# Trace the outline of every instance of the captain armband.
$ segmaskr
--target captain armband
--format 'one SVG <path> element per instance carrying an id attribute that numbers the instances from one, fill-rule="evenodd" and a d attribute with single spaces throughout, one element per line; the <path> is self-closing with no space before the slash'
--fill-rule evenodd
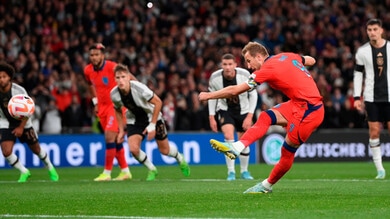
<path id="1" fill-rule="evenodd" d="M 248 79 L 247 84 L 249 85 L 250 89 L 249 91 L 251 91 L 257 87 L 257 84 L 254 79 L 256 76 L 255 74 L 251 74 Z"/>

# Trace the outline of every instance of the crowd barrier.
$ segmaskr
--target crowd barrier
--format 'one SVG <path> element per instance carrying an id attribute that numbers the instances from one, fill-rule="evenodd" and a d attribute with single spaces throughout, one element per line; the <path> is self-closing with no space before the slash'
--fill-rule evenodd
<path id="1" fill-rule="evenodd" d="M 368 146 L 368 130 L 321 130 L 313 134 L 308 141 L 297 150 L 295 162 L 322 162 L 345 161 L 371 161 L 371 155 Z M 104 166 L 104 136 L 101 134 L 66 134 L 62 135 L 39 135 L 41 145 L 49 154 L 54 165 L 60 167 L 97 166 Z M 225 159 L 223 154 L 218 153 L 210 147 L 209 140 L 212 138 L 219 140 L 223 140 L 222 133 L 202 132 L 193 133 L 170 133 L 169 138 L 170 144 L 176 145 L 183 154 L 188 163 L 192 165 L 217 164 L 225 164 Z M 250 164 L 259 163 L 275 164 L 280 159 L 280 148 L 284 139 L 284 133 L 275 133 L 268 134 L 251 146 Z M 157 165 L 176 165 L 175 159 L 160 154 L 155 141 L 144 141 L 141 146 L 151 160 Z M 26 145 L 17 142 L 14 147 L 14 151 L 18 156 L 21 162 L 28 167 L 41 167 L 42 163 L 37 156 L 33 155 Z M 388 134 L 383 133 L 381 147 L 383 154 L 383 161 L 390 160 L 390 140 Z M 125 141 L 124 146 L 126 152 L 127 160 L 130 165 L 141 165 L 130 155 L 127 144 Z M 10 167 L 2 155 L 0 158 L 0 168 L 8 168 Z"/>

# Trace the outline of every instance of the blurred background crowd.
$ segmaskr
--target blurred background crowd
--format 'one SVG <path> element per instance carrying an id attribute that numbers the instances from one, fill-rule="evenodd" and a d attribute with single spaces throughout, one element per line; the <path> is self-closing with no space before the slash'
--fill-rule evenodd
<path id="1" fill-rule="evenodd" d="M 194 131 L 209 130 L 207 102 L 198 102 L 198 92 L 207 91 L 209 75 L 219 68 L 220 57 L 225 53 L 232 53 L 241 67 L 245 67 L 241 54 L 242 47 L 249 41 L 257 41 L 266 46 L 271 54 L 287 51 L 310 55 L 317 58 L 317 63 L 310 70 L 323 96 L 326 107 L 326 116 L 321 128 L 366 128 L 366 123 L 363 114 L 353 109 L 352 84 L 354 64 L 354 54 L 357 48 L 368 40 L 364 23 L 371 18 L 382 18 L 387 40 L 390 36 L 390 13 L 385 13 L 390 6 L 390 0 L 302 0 L 200 0 L 196 1 L 170 0 L 147 1 L 97 0 L 0 0 L 0 60 L 5 60 L 14 66 L 17 73 L 14 79 L 16 83 L 23 85 L 36 102 L 37 107 L 34 123 L 40 133 L 50 133 L 99 132 L 98 123 L 92 111 L 91 95 L 83 75 L 83 69 L 88 63 L 88 49 L 91 44 L 101 41 L 107 48 L 106 58 L 127 65 L 133 74 L 142 82 L 148 85 L 164 101 L 163 112 L 164 118 L 170 131 Z M 259 99 L 257 113 L 285 100 L 284 95 L 264 85 L 258 86 Z"/>

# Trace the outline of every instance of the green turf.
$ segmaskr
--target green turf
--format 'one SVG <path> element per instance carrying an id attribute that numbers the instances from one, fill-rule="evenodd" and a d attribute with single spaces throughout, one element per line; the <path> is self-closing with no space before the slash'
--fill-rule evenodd
<path id="1" fill-rule="evenodd" d="M 226 169 L 225 165 L 199 166 L 192 166 L 192 175 L 187 178 L 182 176 L 178 166 L 159 166 L 159 174 L 155 182 L 145 182 L 147 171 L 144 167 L 131 167 L 133 175 L 133 180 L 124 182 L 95 182 L 91 180 L 101 172 L 103 168 L 57 168 L 60 175 L 60 182 L 50 182 L 47 172 L 43 169 L 30 169 L 32 176 L 28 182 L 23 184 L 17 184 L 18 172 L 14 169 L 0 169 L 0 218 L 142 218 L 146 217 L 185 218 L 366 218 L 383 218 L 390 215 L 390 183 L 388 179 L 382 180 L 374 180 L 375 174 L 374 164 L 367 162 L 361 163 L 296 163 L 286 176 L 274 186 L 272 194 L 246 195 L 241 193 L 261 179 L 267 176 L 272 167 L 264 164 L 252 165 L 249 169 L 257 180 L 248 181 L 238 180 L 230 182 L 226 181 Z M 390 163 L 384 162 L 385 168 L 390 169 Z M 112 176 L 119 174 L 117 167 Z"/>

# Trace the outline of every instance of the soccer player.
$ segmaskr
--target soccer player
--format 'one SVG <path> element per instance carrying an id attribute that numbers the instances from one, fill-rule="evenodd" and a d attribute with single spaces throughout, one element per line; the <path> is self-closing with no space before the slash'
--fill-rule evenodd
<path id="1" fill-rule="evenodd" d="M 309 66 L 315 64 L 315 58 L 308 56 L 303 56 L 293 53 L 280 53 L 271 57 L 264 46 L 255 42 L 250 42 L 243 48 L 242 53 L 249 68 L 255 70 L 246 82 L 236 85 L 229 86 L 217 91 L 211 92 L 203 92 L 199 94 L 199 99 L 203 100 L 225 98 L 231 97 L 255 88 L 257 84 L 265 82 L 275 89 L 283 92 L 290 100 L 276 106 L 269 110 L 261 112 L 255 124 L 244 133 L 240 140 L 233 143 L 229 142 L 220 142 L 213 139 L 210 140 L 212 147 L 218 151 L 223 153 L 234 160 L 244 149 L 257 140 L 265 135 L 270 125 L 280 125 L 286 128 L 287 133 L 281 149 L 281 157 L 279 161 L 272 170 L 268 178 L 248 189 L 243 193 L 267 193 L 272 192 L 272 186 L 280 180 L 291 167 L 293 163 L 295 153 L 299 146 L 306 141 L 314 130 L 322 123 L 324 116 L 324 109 L 321 95 L 310 73 L 305 67 L 305 65 Z"/>
<path id="2" fill-rule="evenodd" d="M 114 158 L 116 158 L 121 169 L 120 174 L 113 180 L 126 180 L 132 178 L 126 159 L 122 142 L 117 142 L 116 140 L 119 130 L 114 108 L 110 98 L 110 91 L 116 84 L 113 70 L 117 63 L 105 59 L 105 53 L 104 55 L 105 47 L 100 43 L 95 43 L 89 49 L 89 57 L 91 63 L 86 66 L 84 70 L 84 74 L 87 81 L 90 85 L 90 89 L 93 96 L 93 103 L 95 106 L 95 112 L 100 121 L 100 123 L 104 131 L 105 141 L 105 164 L 103 173 L 94 179 L 94 181 L 107 181 L 111 180 L 111 173 L 113 166 Z"/>
<path id="3" fill-rule="evenodd" d="M 58 181 L 59 177 L 54 166 L 51 162 L 49 157 L 45 150 L 40 147 L 37 134 L 33 127 L 31 118 L 20 120 L 14 119 L 9 113 L 7 107 L 8 103 L 12 96 L 19 94 L 23 94 L 28 95 L 25 89 L 21 86 L 16 84 L 11 81 L 15 72 L 14 68 L 7 63 L 2 61 L 0 64 L 0 98 L 3 102 L 0 106 L 0 142 L 2 153 L 10 165 L 14 167 L 21 172 L 18 182 L 26 182 L 31 175 L 30 171 L 20 162 L 13 150 L 14 145 L 17 137 L 22 143 L 26 143 L 33 153 L 37 155 L 41 159 L 48 170 L 50 179 L 53 181 Z"/>
<path id="4" fill-rule="evenodd" d="M 382 27 L 382 21 L 378 19 L 370 19 L 366 24 L 366 31 L 370 41 L 358 48 L 355 56 L 356 62 L 354 74 L 354 107 L 360 111 L 365 109 L 368 122 L 369 134 L 369 144 L 372 154 L 373 161 L 377 171 L 376 179 L 384 179 L 386 174 L 382 162 L 382 155 L 380 147 L 380 135 L 382 128 L 382 123 L 385 122 L 390 133 L 390 94 L 388 88 L 390 85 L 390 43 L 381 36 L 385 33 Z M 363 88 L 363 76 L 365 72 L 364 89 Z M 363 97 L 364 105 L 362 102 L 361 97 L 363 89 Z"/>
<path id="5" fill-rule="evenodd" d="M 209 118 L 210 126 L 212 131 L 218 132 L 218 127 L 215 118 L 216 113 L 226 142 L 234 142 L 234 133 L 236 129 L 238 139 L 240 138 L 246 129 L 247 130 L 252 124 L 253 114 L 256 108 L 258 95 L 255 89 L 247 92 L 244 92 L 239 95 L 224 99 L 212 99 L 208 100 Z M 251 74 L 245 69 L 237 67 L 237 64 L 235 58 L 232 54 L 226 54 L 222 56 L 221 63 L 222 68 L 212 73 L 209 82 L 209 91 L 216 91 L 230 85 L 235 85 L 246 81 Z M 239 154 L 241 178 L 249 180 L 253 179 L 248 170 L 250 147 L 247 147 Z M 228 172 L 227 181 L 236 180 L 235 167 L 235 160 L 225 156 Z"/>
<path id="6" fill-rule="evenodd" d="M 178 152 L 177 147 L 169 144 L 167 130 L 161 112 L 162 102 L 158 96 L 144 84 L 134 80 L 130 80 L 131 74 L 126 66 L 119 64 L 114 69 L 117 86 L 112 89 L 111 94 L 111 99 L 114 104 L 119 127 L 124 127 L 124 121 L 122 116 L 121 109 L 124 105 L 128 110 L 126 115 L 127 119 L 127 140 L 131 153 L 138 162 L 146 166 L 149 170 L 146 180 L 150 181 L 154 180 L 158 173 L 156 168 L 146 155 L 140 148 L 142 140 L 143 140 L 147 134 L 147 140 L 155 139 L 157 143 L 160 153 L 167 156 L 172 157 L 176 159 L 184 176 L 190 176 L 190 169 L 182 154 Z M 118 141 L 123 141 L 124 135 L 124 129 L 120 129 L 118 136 L 117 135 Z"/>

